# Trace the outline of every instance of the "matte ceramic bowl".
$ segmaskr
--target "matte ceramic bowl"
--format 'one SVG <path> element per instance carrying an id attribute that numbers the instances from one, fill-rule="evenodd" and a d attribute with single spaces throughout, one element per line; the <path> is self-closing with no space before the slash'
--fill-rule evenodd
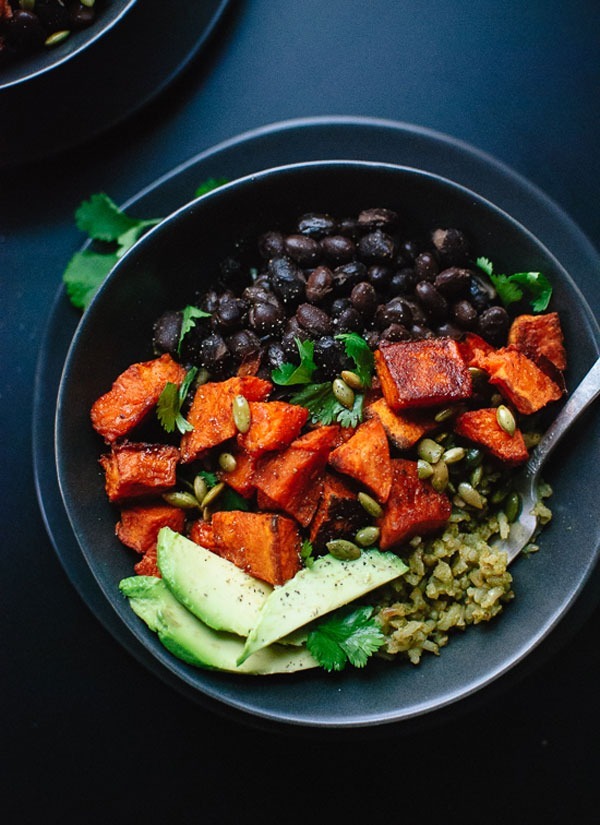
<path id="1" fill-rule="evenodd" d="M 157 672 L 171 671 L 191 690 L 258 719 L 304 726 L 341 729 L 421 720 L 479 693 L 510 673 L 560 626 L 569 625 L 571 607 L 595 569 L 600 541 L 596 494 L 582 468 L 589 461 L 590 445 L 598 444 L 598 421 L 588 416 L 569 441 L 558 449 L 546 475 L 556 490 L 552 503 L 555 520 L 544 530 L 539 554 L 517 560 L 512 567 L 516 598 L 494 622 L 455 634 L 439 656 L 425 655 L 418 668 L 403 661 L 373 661 L 363 670 L 352 669 L 332 676 L 320 670 L 288 676 L 248 677 L 196 669 L 172 657 L 133 613 L 117 588 L 120 579 L 132 574 L 132 556 L 114 537 L 115 513 L 107 501 L 97 460 L 104 447 L 89 423 L 90 405 L 130 363 L 152 357 L 152 323 L 164 310 L 192 303 L 196 290 L 210 285 L 222 260 L 234 251 L 237 242 L 251 241 L 268 228 L 289 227 L 300 214 L 313 210 L 348 216 L 370 206 L 385 206 L 409 215 L 424 228 L 455 225 L 468 231 L 478 253 L 489 257 L 501 271 L 541 270 L 555 287 L 551 306 L 561 314 L 569 354 L 568 383 L 573 388 L 596 358 L 600 336 L 592 314 L 569 275 L 528 230 L 476 194 L 435 175 L 397 166 L 349 161 L 328 161 L 281 167 L 235 181 L 183 207 L 150 232 L 118 263 L 83 317 L 68 354 L 59 393 L 56 421 L 56 452 L 59 481 L 65 505 L 82 552 L 103 593 L 130 632 L 153 653 Z"/>

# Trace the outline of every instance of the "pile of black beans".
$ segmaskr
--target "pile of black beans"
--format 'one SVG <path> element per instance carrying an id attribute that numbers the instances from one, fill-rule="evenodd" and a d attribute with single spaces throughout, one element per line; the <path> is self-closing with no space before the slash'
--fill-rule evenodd
<path id="1" fill-rule="evenodd" d="M 95 22 L 99 8 L 102 6 L 103 0 L 40 0 L 0 0 L 0 66 L 9 64 L 18 59 L 37 52 L 61 42 L 73 31 L 86 28 Z"/>
<path id="2" fill-rule="evenodd" d="M 205 368 L 215 379 L 236 372 L 245 361 L 260 365 L 258 374 L 267 377 L 280 363 L 300 361 L 296 339 L 314 341 L 314 359 L 319 368 L 314 380 L 330 380 L 349 367 L 343 344 L 334 337 L 340 333 L 357 332 L 374 350 L 382 343 L 445 336 L 457 338 L 472 330 L 497 347 L 506 341 L 510 320 L 487 276 L 474 264 L 468 238 L 462 230 L 439 227 L 419 238 L 407 237 L 398 213 L 386 208 L 368 208 L 353 218 L 337 219 L 327 214 L 303 214 L 288 234 L 272 229 L 259 238 L 254 260 L 231 258 L 223 263 L 218 286 L 197 294 L 196 306 L 211 314 L 186 333 L 178 353 L 182 311 L 169 310 L 155 322 L 154 343 L 157 352 L 171 352 L 178 360 Z"/>

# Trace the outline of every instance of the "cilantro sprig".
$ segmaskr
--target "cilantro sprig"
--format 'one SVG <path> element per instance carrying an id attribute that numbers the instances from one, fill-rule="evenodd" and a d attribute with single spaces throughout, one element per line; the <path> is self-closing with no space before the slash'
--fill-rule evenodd
<path id="1" fill-rule="evenodd" d="M 319 624 L 309 632 L 306 643 L 309 651 L 322 667 L 329 672 L 343 670 L 348 662 L 356 668 L 364 668 L 370 656 L 384 644 L 385 638 L 380 625 L 373 617 L 374 608 L 370 606 L 361 606 L 357 608 L 349 607 L 338 610 L 326 621 Z"/>
<path id="2" fill-rule="evenodd" d="M 183 340 L 187 334 L 196 324 L 196 319 L 201 318 L 210 317 L 212 314 L 192 305 L 187 305 L 182 312 L 182 323 L 178 341 L 177 351 L 180 355 Z"/>
<path id="3" fill-rule="evenodd" d="M 299 338 L 295 338 L 295 342 L 300 356 L 300 364 L 297 365 L 287 362 L 272 370 L 271 377 L 273 382 L 281 386 L 287 386 L 301 384 L 309 384 L 312 380 L 313 374 L 317 368 L 314 358 L 314 342 L 308 340 L 303 342 Z"/>
<path id="4" fill-rule="evenodd" d="M 371 384 L 372 377 L 374 369 L 374 356 L 367 342 L 361 336 L 354 332 L 337 334 L 335 338 L 343 342 L 346 354 L 354 362 L 356 373 L 360 380 L 363 387 L 368 388 Z"/>
<path id="5" fill-rule="evenodd" d="M 311 423 L 327 425 L 336 422 L 343 427 L 356 427 L 362 421 L 363 413 L 364 396 L 360 393 L 356 393 L 353 406 L 349 409 L 343 406 L 334 395 L 331 382 L 325 382 L 314 384 L 310 384 L 292 395 L 290 399 L 291 403 L 306 407 L 309 411 Z"/>
<path id="6" fill-rule="evenodd" d="M 197 373 L 197 367 L 192 367 L 187 373 L 179 387 L 171 382 L 167 382 L 159 397 L 156 410 L 158 419 L 166 432 L 171 433 L 177 428 L 182 435 L 192 430 L 192 425 L 183 417 L 181 410 L 192 383 Z"/>
<path id="7" fill-rule="evenodd" d="M 495 273 L 492 262 L 487 257 L 479 257 L 476 261 L 477 266 L 487 274 L 496 290 L 503 304 L 507 306 L 522 299 L 524 294 L 522 287 L 530 294 L 530 303 L 534 312 L 542 312 L 547 309 L 552 295 L 552 286 L 546 277 L 541 272 L 521 272 L 508 275 Z"/>

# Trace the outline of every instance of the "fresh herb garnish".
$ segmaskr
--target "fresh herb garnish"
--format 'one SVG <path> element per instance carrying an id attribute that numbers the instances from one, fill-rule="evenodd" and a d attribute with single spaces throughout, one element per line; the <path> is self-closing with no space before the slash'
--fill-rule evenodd
<path id="1" fill-rule="evenodd" d="M 130 216 L 115 204 L 111 198 L 104 193 L 96 193 L 80 204 L 75 213 L 75 222 L 78 229 L 87 234 L 89 240 L 109 247 L 105 249 L 87 248 L 74 254 L 68 263 L 63 274 L 63 281 L 70 301 L 78 309 L 85 310 L 100 286 L 115 264 L 147 230 L 160 222 L 163 218 L 147 219 L 137 219 Z M 196 191 L 196 197 L 228 182 L 224 178 L 211 178 L 203 183 Z"/>
<path id="2" fill-rule="evenodd" d="M 479 257 L 476 261 L 477 266 L 487 274 L 505 307 L 523 298 L 523 287 L 531 294 L 530 303 L 534 312 L 542 312 L 548 307 L 552 293 L 552 286 L 546 277 L 541 272 L 521 272 L 510 275 L 495 274 L 490 260 L 484 257 Z"/>
<path id="3" fill-rule="evenodd" d="M 205 470 L 199 470 L 197 474 L 201 476 L 205 482 L 208 489 L 210 489 L 215 486 L 219 481 L 217 474 L 213 472 Z"/>
<path id="4" fill-rule="evenodd" d="M 300 356 L 300 364 L 296 365 L 288 362 L 283 363 L 272 371 L 271 376 L 274 383 L 283 386 L 287 386 L 299 384 L 310 384 L 313 374 L 317 367 L 314 361 L 314 342 L 308 340 L 303 343 L 299 338 L 295 338 L 295 342 Z"/>
<path id="5" fill-rule="evenodd" d="M 362 414 L 364 397 L 361 393 L 356 394 L 352 409 L 347 409 L 337 400 L 333 393 L 331 382 L 310 384 L 290 397 L 291 403 L 303 406 L 309 410 L 311 423 L 327 425 L 335 422 L 339 423 L 344 427 L 356 427 L 362 420 Z"/>
<path id="6" fill-rule="evenodd" d="M 211 314 L 197 307 L 188 304 L 182 311 L 182 323 L 177 348 L 177 352 L 180 353 L 183 340 L 186 334 L 195 326 L 197 318 L 211 317 Z"/>
<path id="7" fill-rule="evenodd" d="M 158 400 L 157 407 L 157 415 L 160 422 L 167 433 L 172 433 L 177 428 L 181 434 L 191 431 L 194 427 L 185 419 L 181 413 L 182 406 L 186 398 L 192 383 L 197 373 L 197 367 L 192 367 L 187 373 L 179 388 L 175 383 L 167 382 Z"/>
<path id="8" fill-rule="evenodd" d="M 313 554 L 314 550 L 312 543 L 309 539 L 304 539 L 302 542 L 300 552 L 300 556 L 304 564 L 304 566 L 309 568 L 313 566 L 314 562 L 314 558 Z"/>
<path id="9" fill-rule="evenodd" d="M 309 632 L 306 643 L 309 651 L 324 669 L 330 672 L 343 670 L 347 663 L 359 668 L 364 667 L 370 656 L 384 644 L 385 638 L 380 625 L 373 617 L 374 608 L 370 606 L 362 606 L 357 608 L 346 608 L 337 611 L 326 621 L 318 625 Z"/>
<path id="10" fill-rule="evenodd" d="M 335 338 L 343 342 L 346 354 L 350 358 L 354 361 L 356 372 L 361 382 L 362 386 L 366 388 L 370 386 L 374 369 L 374 356 L 367 342 L 361 336 L 354 332 L 337 334 Z"/>

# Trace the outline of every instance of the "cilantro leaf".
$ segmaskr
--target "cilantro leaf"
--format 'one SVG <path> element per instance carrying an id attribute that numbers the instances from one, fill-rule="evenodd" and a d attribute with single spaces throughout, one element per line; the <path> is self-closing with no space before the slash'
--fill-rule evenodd
<path id="1" fill-rule="evenodd" d="M 310 384 L 313 374 L 317 367 L 314 358 L 314 342 L 308 340 L 303 343 L 299 338 L 295 338 L 295 342 L 300 356 L 300 363 L 298 366 L 287 362 L 272 370 L 271 377 L 275 384 L 286 386 L 297 384 Z"/>
<path id="2" fill-rule="evenodd" d="M 195 377 L 197 372 L 197 367 L 192 367 L 186 374 L 184 379 L 179 387 L 175 384 L 171 382 L 167 382 L 158 400 L 157 407 L 157 416 L 161 424 L 167 433 L 171 433 L 177 428 L 181 434 L 191 431 L 194 427 L 181 415 L 181 409 L 189 391 L 191 384 Z"/>
<path id="3" fill-rule="evenodd" d="M 86 201 L 82 202 L 75 212 L 75 220 L 77 228 L 93 239 L 108 242 L 117 241 L 120 236 L 136 225 L 137 221 L 126 215 L 106 193 L 95 193 Z"/>
<path id="4" fill-rule="evenodd" d="M 85 310 L 88 306 L 99 287 L 117 261 L 117 256 L 113 254 L 100 254 L 87 249 L 73 255 L 67 266 L 63 275 L 63 281 L 71 303 L 78 309 Z"/>
<path id="5" fill-rule="evenodd" d="M 177 348 L 177 352 L 180 353 L 183 340 L 186 334 L 195 326 L 197 318 L 210 317 L 211 314 L 197 307 L 188 304 L 182 311 L 182 323 Z"/>
<path id="6" fill-rule="evenodd" d="M 349 409 L 340 404 L 340 408 L 337 412 L 336 416 L 336 420 L 341 426 L 345 428 L 347 427 L 356 428 L 363 419 L 364 394 L 356 393 L 353 405 L 351 409 Z"/>
<path id="7" fill-rule="evenodd" d="M 344 344 L 346 355 L 354 361 L 356 372 L 360 379 L 362 386 L 366 388 L 370 386 L 374 368 L 374 356 L 368 344 L 361 336 L 354 332 L 335 335 L 336 339 L 342 341 Z"/>
<path id="8" fill-rule="evenodd" d="M 333 393 L 331 382 L 324 383 L 310 384 L 290 397 L 290 403 L 297 404 L 305 407 L 309 410 L 312 423 L 327 425 L 336 422 L 345 427 L 356 427 L 362 420 L 362 414 L 364 398 L 362 394 L 356 393 L 353 407 L 349 410 L 338 401 Z"/>
<path id="9" fill-rule="evenodd" d="M 195 197 L 199 197 L 227 183 L 228 183 L 228 179 L 223 177 L 219 178 L 210 178 L 206 180 L 196 189 L 195 193 Z"/>
<path id="10" fill-rule="evenodd" d="M 476 265 L 487 274 L 495 288 L 504 306 L 523 299 L 523 286 L 531 295 L 530 303 L 534 312 L 542 312 L 548 307 L 552 293 L 552 286 L 546 277 L 541 272 L 521 272 L 508 275 L 494 273 L 491 261 L 483 256 L 476 259 Z"/>
<path id="11" fill-rule="evenodd" d="M 208 471 L 204 470 L 201 470 L 196 474 L 201 476 L 205 480 L 208 490 L 215 486 L 219 481 L 218 476 L 213 472 Z"/>
<path id="12" fill-rule="evenodd" d="M 314 549 L 312 544 L 309 539 L 304 539 L 301 544 L 300 555 L 302 561 L 304 562 L 305 566 L 310 568 L 314 563 L 314 559 L 313 555 Z"/>
<path id="13" fill-rule="evenodd" d="M 250 511 L 250 503 L 240 494 L 231 487 L 225 486 L 218 498 L 218 503 L 216 506 L 219 511 Z"/>
<path id="14" fill-rule="evenodd" d="M 362 606 L 357 608 L 347 607 L 337 611 L 326 621 L 317 625 L 308 635 L 306 644 L 309 651 L 324 669 L 330 672 L 343 670 L 348 662 L 354 666 L 360 668 L 365 666 L 370 656 L 384 644 L 385 638 L 379 623 L 373 617 L 374 608 L 370 606 Z"/>

